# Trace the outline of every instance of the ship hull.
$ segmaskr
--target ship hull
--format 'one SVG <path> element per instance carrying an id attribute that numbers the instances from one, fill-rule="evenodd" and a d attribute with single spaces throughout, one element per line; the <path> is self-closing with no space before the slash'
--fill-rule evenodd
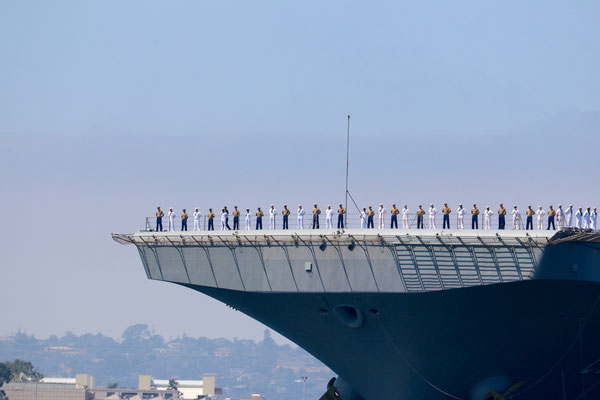
<path id="1" fill-rule="evenodd" d="M 423 293 L 276 293 L 246 292 L 187 284 L 183 285 L 215 298 L 269 326 L 308 351 L 342 377 L 365 400 L 386 399 L 413 400 L 459 398 L 464 399 L 478 398 L 489 382 L 504 382 L 508 380 L 517 399 L 553 399 L 598 398 L 600 394 L 600 319 L 598 303 L 600 299 L 600 284 L 587 281 L 540 279 Z M 358 312 L 348 316 L 339 309 Z M 500 392 L 508 387 L 489 387 Z"/>

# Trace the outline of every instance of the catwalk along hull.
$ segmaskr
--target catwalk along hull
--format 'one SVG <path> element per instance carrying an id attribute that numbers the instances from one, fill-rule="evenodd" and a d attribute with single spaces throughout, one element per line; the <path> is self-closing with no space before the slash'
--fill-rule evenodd
<path id="1" fill-rule="evenodd" d="M 298 237 L 289 241 L 278 235 L 229 240 L 215 236 L 210 240 L 170 237 L 165 243 L 158 234 L 152 239 L 120 236 L 117 240 L 137 244 L 149 278 L 171 281 L 209 295 L 264 323 L 304 348 L 337 372 L 342 399 L 485 399 L 497 393 L 519 399 L 571 399 L 600 397 L 600 274 L 600 246 L 594 233 L 563 232 L 551 239 L 543 235 L 533 237 L 518 233 L 466 233 L 420 232 L 400 237 L 343 233 L 330 236 Z M 205 254 L 205 259 L 192 257 L 191 248 Z M 279 258 L 271 251 L 274 247 L 284 254 Z M 307 254 L 293 254 L 304 246 Z M 228 251 L 232 261 L 222 263 Z"/>

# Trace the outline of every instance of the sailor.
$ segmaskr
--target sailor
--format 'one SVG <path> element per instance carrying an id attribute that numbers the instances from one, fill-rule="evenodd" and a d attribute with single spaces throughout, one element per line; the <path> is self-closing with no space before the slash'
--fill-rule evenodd
<path id="1" fill-rule="evenodd" d="M 477 208 L 476 204 L 473 204 L 473 207 L 471 211 L 472 217 L 472 229 L 478 229 L 478 217 L 480 213 L 479 209 Z"/>
<path id="2" fill-rule="evenodd" d="M 225 214 L 225 228 L 226 226 L 227 230 L 231 230 L 231 229 L 228 223 L 229 217 L 229 212 L 227 206 L 224 206 Z"/>
<path id="3" fill-rule="evenodd" d="M 557 210 L 556 211 L 556 216 L 558 227 L 558 229 L 560 229 L 564 228 L 565 217 L 565 213 L 563 209 L 561 204 L 559 204 L 559 206 Z"/>
<path id="4" fill-rule="evenodd" d="M 394 228 L 398 229 L 398 223 L 397 221 L 398 215 L 400 212 L 400 211 L 396 206 L 396 204 L 393 204 L 391 211 L 391 224 L 390 229 L 394 229 Z"/>
<path id="5" fill-rule="evenodd" d="M 326 211 L 326 229 L 333 229 L 333 226 L 332 221 L 334 210 L 330 207 L 332 206 L 328 205 Z"/>
<path id="6" fill-rule="evenodd" d="M 548 211 L 547 210 L 548 219 L 548 223 L 547 230 L 550 230 L 550 226 L 552 226 L 552 229 L 555 230 L 555 220 L 556 212 L 553 208 L 553 205 L 550 205 Z"/>
<path id="7" fill-rule="evenodd" d="M 260 207 L 258 207 L 257 210 L 256 214 L 255 212 L 256 220 L 256 230 L 261 230 L 263 229 L 262 220 L 263 216 L 264 218 L 264 213 L 262 212 Z"/>
<path id="8" fill-rule="evenodd" d="M 346 209 L 340 203 L 338 210 L 337 209 L 338 217 L 337 228 L 340 229 L 344 229 L 344 216 L 346 213 Z"/>
<path id="9" fill-rule="evenodd" d="M 273 230 L 275 229 L 276 219 L 277 210 L 275 209 L 273 204 L 271 204 L 269 211 L 270 225 L 269 229 Z"/>
<path id="10" fill-rule="evenodd" d="M 157 233 L 158 231 L 162 232 L 163 230 L 162 219 L 164 215 L 164 213 L 159 206 L 158 208 L 157 206 L 156 217 L 156 229 Z"/>
<path id="11" fill-rule="evenodd" d="M 462 207 L 464 206 L 461 204 L 459 204 L 457 211 L 457 228 L 460 229 L 464 229 L 464 216 L 466 213 L 466 209 Z"/>
<path id="12" fill-rule="evenodd" d="M 168 231 L 172 232 L 173 230 L 174 232 L 175 213 L 173 210 L 173 208 L 169 208 L 168 217 Z"/>
<path id="13" fill-rule="evenodd" d="M 433 203 L 430 204 L 429 213 L 429 229 L 436 229 L 435 220 L 437 213 L 437 209 L 435 208 Z"/>
<path id="14" fill-rule="evenodd" d="M 566 221 L 566 227 L 573 227 L 573 213 L 574 213 L 573 209 L 573 205 L 571 204 L 567 210 L 565 211 Z"/>
<path id="15" fill-rule="evenodd" d="M 375 212 L 372 208 L 372 206 L 369 206 L 369 210 L 367 212 L 367 228 L 374 228 L 374 218 Z"/>
<path id="16" fill-rule="evenodd" d="M 234 209 L 232 213 L 233 217 L 233 230 L 239 230 L 239 223 L 240 211 L 239 211 L 237 206 L 234 206 Z"/>
<path id="17" fill-rule="evenodd" d="M 513 220 L 512 227 L 513 230 L 519 230 L 522 228 L 521 223 L 520 210 L 519 212 L 518 208 L 515 204 L 512 212 L 512 216 Z"/>
<path id="18" fill-rule="evenodd" d="M 416 211 L 417 217 L 417 229 L 423 229 L 424 227 L 424 223 L 423 219 L 425 214 L 426 213 L 424 209 L 422 209 L 422 205 L 419 205 L 417 212 Z"/>
<path id="19" fill-rule="evenodd" d="M 591 224 L 590 228 L 593 230 L 596 230 L 597 228 L 597 209 L 596 207 L 592 210 L 590 218 L 591 220 Z"/>
<path id="20" fill-rule="evenodd" d="M 589 207 L 588 206 L 583 215 L 584 226 L 582 227 L 585 229 L 590 229 L 591 221 L 591 208 Z"/>
<path id="21" fill-rule="evenodd" d="M 187 231 L 187 227 L 188 215 L 185 208 L 184 210 L 183 208 L 183 212 L 181 216 L 181 231 Z"/>
<path id="22" fill-rule="evenodd" d="M 246 210 L 245 217 L 245 229 L 247 230 L 251 230 L 251 216 L 250 209 L 247 208 Z"/>
<path id="23" fill-rule="evenodd" d="M 484 229 L 486 230 L 490 230 L 491 228 L 491 221 L 492 215 L 495 213 L 489 208 L 491 207 L 487 206 L 485 211 L 484 212 Z"/>
<path id="24" fill-rule="evenodd" d="M 314 205 L 313 214 L 313 218 L 312 229 L 319 229 L 319 215 L 321 214 L 321 210 L 318 208 L 317 204 Z"/>
<path id="25" fill-rule="evenodd" d="M 201 214 L 198 207 L 196 207 L 193 215 L 194 219 L 194 228 L 193 226 L 194 231 L 199 231 L 200 229 L 200 222 Z"/>
<path id="26" fill-rule="evenodd" d="M 305 211 L 300 203 L 298 210 L 297 211 L 297 229 L 301 230 L 302 228 L 303 230 L 303 223 L 305 212 Z"/>
<path id="27" fill-rule="evenodd" d="M 367 213 L 366 208 L 362 208 L 364 209 L 360 212 L 360 217 L 361 229 L 366 229 L 367 227 Z"/>
<path id="28" fill-rule="evenodd" d="M 407 206 L 407 204 L 405 204 L 402 211 L 402 221 L 403 229 L 408 229 L 409 225 L 408 221 L 410 212 Z"/>
<path id="29" fill-rule="evenodd" d="M 381 202 L 378 211 L 378 229 L 383 229 L 384 227 L 384 216 L 386 212 L 386 210 L 383 205 Z"/>
<path id="30" fill-rule="evenodd" d="M 543 218 L 546 213 L 543 209 L 542 206 L 539 206 L 537 212 L 536 211 L 537 219 L 537 228 L 538 230 L 542 230 L 543 228 Z"/>
<path id="31" fill-rule="evenodd" d="M 208 223 L 208 231 L 214 231 L 214 222 L 215 214 L 212 209 L 213 208 L 209 208 L 209 212 L 207 213 Z"/>
<path id="32" fill-rule="evenodd" d="M 225 227 L 227 230 L 231 230 L 231 229 L 228 223 L 229 212 L 226 206 L 224 206 L 223 210 L 222 208 L 221 219 L 221 230 L 225 230 Z"/>
<path id="33" fill-rule="evenodd" d="M 526 211 L 526 217 L 527 215 L 526 222 L 526 230 L 533 230 L 533 215 L 535 215 L 535 211 L 532 209 L 531 205 L 529 205 L 527 210 Z"/>
<path id="34" fill-rule="evenodd" d="M 507 212 L 502 203 L 501 202 L 500 207 L 498 210 L 498 229 L 500 230 L 504 230 L 505 228 L 505 220 Z"/>
<path id="35" fill-rule="evenodd" d="M 443 216 L 443 229 L 450 229 L 450 216 L 451 210 L 447 203 L 444 203 L 444 206 L 442 210 Z"/>
<path id="36" fill-rule="evenodd" d="M 283 222 L 282 229 L 284 230 L 288 230 L 289 228 L 289 221 L 288 223 L 289 216 L 291 213 L 291 212 L 287 207 L 287 205 L 284 205 L 284 207 L 282 211 L 283 218 Z"/>
<path id="37" fill-rule="evenodd" d="M 581 207 L 580 206 L 578 210 L 575 214 L 575 227 L 581 229 L 582 227 L 582 221 L 583 211 Z"/>

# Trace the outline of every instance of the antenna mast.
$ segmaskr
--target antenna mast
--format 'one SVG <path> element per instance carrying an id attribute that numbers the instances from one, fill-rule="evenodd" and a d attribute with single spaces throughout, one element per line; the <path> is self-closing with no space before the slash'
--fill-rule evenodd
<path id="1" fill-rule="evenodd" d="M 347 225 L 348 205 L 347 207 L 348 201 L 348 189 L 349 167 L 349 141 L 350 115 L 348 115 L 347 118 L 347 148 L 346 179 L 345 200 L 345 207 L 346 213 L 344 217 L 344 225 L 347 229 Z"/>

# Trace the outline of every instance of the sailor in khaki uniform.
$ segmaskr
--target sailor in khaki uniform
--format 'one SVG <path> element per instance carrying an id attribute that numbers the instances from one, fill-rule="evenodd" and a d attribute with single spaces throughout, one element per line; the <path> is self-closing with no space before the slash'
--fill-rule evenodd
<path id="1" fill-rule="evenodd" d="M 473 207 L 471 211 L 472 217 L 472 229 L 478 229 L 478 217 L 480 213 L 479 209 L 478 209 L 476 204 L 473 204 Z"/>
<path id="2" fill-rule="evenodd" d="M 400 211 L 396 206 L 396 204 L 393 204 L 391 211 L 391 220 L 390 229 L 398 228 L 397 218 Z"/>
<path id="3" fill-rule="evenodd" d="M 537 219 L 537 226 L 538 230 L 543 230 L 543 220 L 546 213 L 543 209 L 542 206 L 539 206 L 537 212 L 536 211 Z"/>
<path id="4" fill-rule="evenodd" d="M 444 206 L 442 210 L 443 216 L 443 229 L 450 229 L 450 219 L 451 209 L 449 208 L 447 203 L 444 203 Z"/>
<path id="5" fill-rule="evenodd" d="M 526 217 L 527 215 L 526 222 L 526 230 L 533 230 L 533 216 L 535 215 L 535 211 L 532 209 L 531 205 L 529 205 L 527 210 L 526 211 Z"/>
<path id="6" fill-rule="evenodd" d="M 554 210 L 552 205 L 550 205 L 548 211 L 547 210 L 548 219 L 548 223 L 547 230 L 550 230 L 550 226 L 552 226 L 552 229 L 555 230 L 555 221 L 556 211 Z"/>
<path id="7" fill-rule="evenodd" d="M 305 228 L 303 228 L 303 223 L 305 212 L 305 211 L 300 203 L 298 210 L 297 211 L 297 229 L 301 230 Z"/>
<path id="8" fill-rule="evenodd" d="M 457 210 L 457 229 L 464 229 L 464 215 L 465 217 L 467 211 L 466 210 L 461 203 L 459 206 Z"/>
<path id="9" fill-rule="evenodd" d="M 378 222 L 378 229 L 383 229 L 384 227 L 384 221 L 386 210 L 383 205 L 384 204 L 380 203 L 378 214 L 379 219 Z"/>
<path id="10" fill-rule="evenodd" d="M 408 229 L 409 225 L 409 214 L 410 212 L 407 206 L 407 204 L 405 204 L 402 210 L 402 221 L 403 229 Z"/>
<path id="11" fill-rule="evenodd" d="M 208 221 L 208 231 L 214 231 L 214 222 L 215 214 L 212 209 L 211 207 L 207 215 Z"/>
<path id="12" fill-rule="evenodd" d="M 505 228 L 506 223 L 505 220 L 507 212 L 502 203 L 501 202 L 500 207 L 498 210 L 498 229 L 500 230 L 504 230 Z"/>
<path id="13" fill-rule="evenodd" d="M 282 229 L 284 230 L 288 230 L 289 228 L 289 216 L 291 213 L 291 212 L 287 207 L 287 205 L 284 205 L 284 207 L 282 211 L 283 218 L 283 222 Z"/>
<path id="14" fill-rule="evenodd" d="M 313 213 L 313 218 L 312 229 L 319 229 L 319 217 L 321 213 L 321 211 L 318 207 L 316 203 L 314 206 Z"/>
<path id="15" fill-rule="evenodd" d="M 369 206 L 369 210 L 367 212 L 367 228 L 374 228 L 374 218 L 375 212 L 372 208 L 372 206 Z"/>
<path id="16" fill-rule="evenodd" d="M 157 206 L 156 217 L 156 229 L 157 233 L 158 231 L 162 232 L 163 231 L 162 218 L 164 217 L 164 213 L 159 206 L 158 208 Z"/>
<path id="17" fill-rule="evenodd" d="M 181 231 L 185 231 L 189 230 L 187 228 L 188 215 L 185 208 L 183 211 L 181 215 Z"/>
<path id="18" fill-rule="evenodd" d="M 233 217 L 233 230 L 239 230 L 239 223 L 240 211 L 239 211 L 237 206 L 234 206 L 234 209 L 232 213 Z"/>
<path id="19" fill-rule="evenodd" d="M 424 227 L 424 223 L 423 219 L 425 214 L 426 213 L 424 209 L 422 209 L 422 205 L 419 205 L 417 212 L 416 211 L 417 217 L 417 229 L 423 229 Z"/>
<path id="20" fill-rule="evenodd" d="M 338 217 L 337 228 L 340 229 L 344 229 L 344 216 L 346 213 L 346 209 L 340 203 L 338 210 L 337 209 Z"/>
<path id="21" fill-rule="evenodd" d="M 262 220 L 263 216 L 264 218 L 264 213 L 262 212 L 260 207 L 258 207 L 257 210 L 256 214 L 255 212 L 256 220 L 256 230 L 261 230 L 263 229 Z"/>

